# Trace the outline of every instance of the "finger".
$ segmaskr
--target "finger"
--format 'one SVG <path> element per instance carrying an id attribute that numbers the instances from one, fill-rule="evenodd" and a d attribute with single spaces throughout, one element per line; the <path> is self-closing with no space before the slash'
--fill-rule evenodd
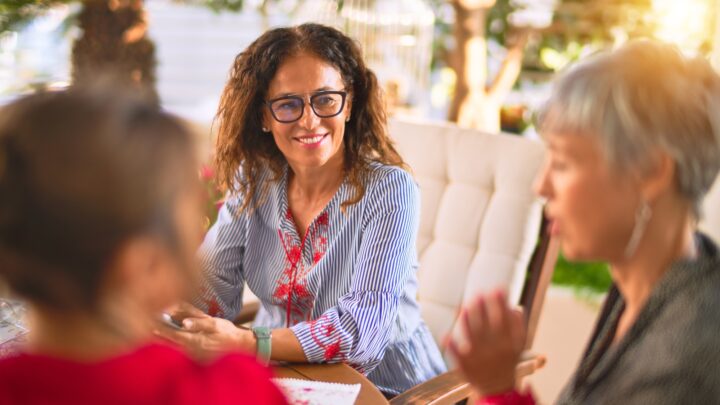
<path id="1" fill-rule="evenodd" d="M 494 325 L 496 331 L 505 334 L 509 333 L 511 318 L 511 310 L 508 305 L 506 295 L 503 290 L 499 290 L 494 292 L 491 300 L 493 304 L 488 306 L 492 308 L 492 312 L 489 311 L 491 318 L 490 322 Z"/>
<path id="2" fill-rule="evenodd" d="M 190 317 L 194 318 L 198 318 L 209 317 L 206 313 L 189 303 L 185 302 L 178 304 L 175 311 L 171 313 L 172 317 L 179 320 Z"/>
<path id="3" fill-rule="evenodd" d="M 455 362 L 457 364 L 461 366 L 463 362 L 464 358 L 467 354 L 466 350 L 461 349 L 459 345 L 452 338 L 447 341 L 447 348 L 448 352 L 451 356 Z"/>
<path id="4" fill-rule="evenodd" d="M 448 345 L 449 341 L 453 340 L 456 347 L 460 348 L 464 352 L 469 351 L 470 342 L 472 338 L 470 329 L 467 309 L 463 308 L 460 313 L 459 320 L 460 326 L 459 331 L 455 332 L 451 331 L 451 335 L 447 337 Z"/>
<path id="5" fill-rule="evenodd" d="M 463 308 L 461 312 L 459 317 L 461 326 L 461 337 L 465 340 L 471 340 L 471 333 L 470 316 L 468 308 Z"/>
<path id="6" fill-rule="evenodd" d="M 440 345 L 439 345 L 441 349 L 443 348 L 447 348 L 452 338 L 448 333 L 441 338 Z"/>
<path id="7" fill-rule="evenodd" d="M 527 332 L 525 322 L 525 317 L 523 313 L 518 311 L 514 311 L 510 313 L 510 317 L 509 321 L 510 325 L 510 334 L 513 344 L 516 349 L 520 351 L 524 349 L 527 336 Z"/>
<path id="8" fill-rule="evenodd" d="M 483 295 L 479 295 L 474 299 L 474 303 L 469 306 L 467 315 L 468 319 L 468 324 L 470 331 L 470 335 L 475 339 L 486 339 L 486 334 L 488 326 L 488 313 L 485 298 Z"/>
<path id="9" fill-rule="evenodd" d="M 217 331 L 216 319 L 211 317 L 204 317 L 200 318 L 194 317 L 189 318 L 185 318 L 182 322 L 183 328 L 189 332 L 213 333 Z"/>
<path id="10" fill-rule="evenodd" d="M 194 334 L 184 331 L 177 330 L 170 327 L 163 327 L 156 329 L 152 332 L 157 336 L 168 341 L 175 343 L 181 346 L 187 347 L 191 346 L 195 338 Z"/>

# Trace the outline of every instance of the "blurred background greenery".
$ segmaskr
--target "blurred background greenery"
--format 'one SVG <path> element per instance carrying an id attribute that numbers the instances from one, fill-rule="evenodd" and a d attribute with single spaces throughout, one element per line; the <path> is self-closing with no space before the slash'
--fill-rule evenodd
<path id="1" fill-rule="evenodd" d="M 654 37 L 675 43 L 685 52 L 703 55 L 718 62 L 716 4 L 714 0 L 279 0 L 1 0 L 0 5 L 0 101 L 35 89 L 83 82 L 104 72 L 146 94 L 149 98 L 192 121 L 210 121 L 232 57 L 265 29 L 312 20 L 337 26 L 356 38 L 361 44 L 370 63 L 384 85 L 391 113 L 449 120 L 463 126 L 496 132 L 501 130 L 536 138 L 531 118 L 534 108 L 546 98 L 553 76 L 570 63 L 599 50 L 615 47 L 635 37 Z M 572 264 L 561 257 L 552 282 L 590 292 L 605 292 L 611 282 L 605 264 Z M 203 173 L 208 187 L 208 219 L 213 221 L 219 196 L 208 170 Z"/>

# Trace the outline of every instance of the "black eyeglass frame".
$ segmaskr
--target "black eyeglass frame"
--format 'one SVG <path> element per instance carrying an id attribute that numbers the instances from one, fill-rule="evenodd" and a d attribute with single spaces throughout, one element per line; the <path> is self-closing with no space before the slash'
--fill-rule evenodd
<path id="1" fill-rule="evenodd" d="M 270 110 L 271 114 L 276 121 L 282 123 L 292 123 L 298 121 L 303 117 L 305 109 L 305 98 L 298 95 L 288 95 L 264 101 L 264 103 L 268 108 Z M 320 118 L 331 118 L 340 114 L 344 109 L 348 92 L 344 90 L 324 90 L 312 94 L 309 99 L 310 106 L 316 116 Z M 282 100 L 287 100 L 292 99 L 300 100 L 301 104 L 301 113 L 296 119 L 290 120 L 282 120 L 278 118 L 273 110 L 272 105 L 275 102 Z M 334 114 L 326 115 L 319 114 L 315 109 L 312 101 L 317 97 L 329 94 L 340 95 L 341 97 L 341 103 L 338 111 Z"/>

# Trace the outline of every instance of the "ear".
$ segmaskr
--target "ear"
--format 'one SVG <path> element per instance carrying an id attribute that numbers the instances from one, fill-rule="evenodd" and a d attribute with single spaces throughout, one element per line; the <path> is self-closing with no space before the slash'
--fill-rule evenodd
<path id="1" fill-rule="evenodd" d="M 154 271 L 159 259 L 159 248 L 153 240 L 147 237 L 138 237 L 125 242 L 117 251 L 111 263 L 109 277 L 118 286 L 125 286 L 134 284 L 137 280 L 141 280 Z"/>
<path id="2" fill-rule="evenodd" d="M 643 172 L 640 182 L 640 190 L 644 200 L 650 203 L 656 200 L 665 194 L 672 191 L 675 187 L 675 183 L 676 163 L 666 152 L 658 152 L 654 158 L 652 166 L 647 170 Z"/>
<path id="3" fill-rule="evenodd" d="M 264 107 L 263 106 L 262 111 L 261 127 L 264 132 L 270 132 L 272 127 L 271 126 L 274 120 L 268 108 Z"/>
<path id="4" fill-rule="evenodd" d="M 111 264 L 104 288 L 108 295 L 115 295 L 119 294 L 140 304 L 145 310 L 154 311 L 170 304 L 176 300 L 180 294 L 178 290 L 178 274 L 173 262 L 167 251 L 160 242 L 150 237 L 136 237 L 127 242 L 120 248 Z"/>

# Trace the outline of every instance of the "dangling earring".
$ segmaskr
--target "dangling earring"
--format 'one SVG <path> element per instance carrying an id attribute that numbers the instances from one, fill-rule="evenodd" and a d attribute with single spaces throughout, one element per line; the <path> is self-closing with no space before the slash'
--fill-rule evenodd
<path id="1" fill-rule="evenodd" d="M 635 216 L 635 221 L 632 233 L 625 249 L 625 258 L 630 258 L 635 254 L 646 227 L 652 215 L 652 210 L 646 201 L 642 201 L 641 205 L 637 210 Z"/>
<path id="2" fill-rule="evenodd" d="M 348 123 L 350 121 L 350 117 L 349 115 L 346 119 L 346 123 Z"/>

